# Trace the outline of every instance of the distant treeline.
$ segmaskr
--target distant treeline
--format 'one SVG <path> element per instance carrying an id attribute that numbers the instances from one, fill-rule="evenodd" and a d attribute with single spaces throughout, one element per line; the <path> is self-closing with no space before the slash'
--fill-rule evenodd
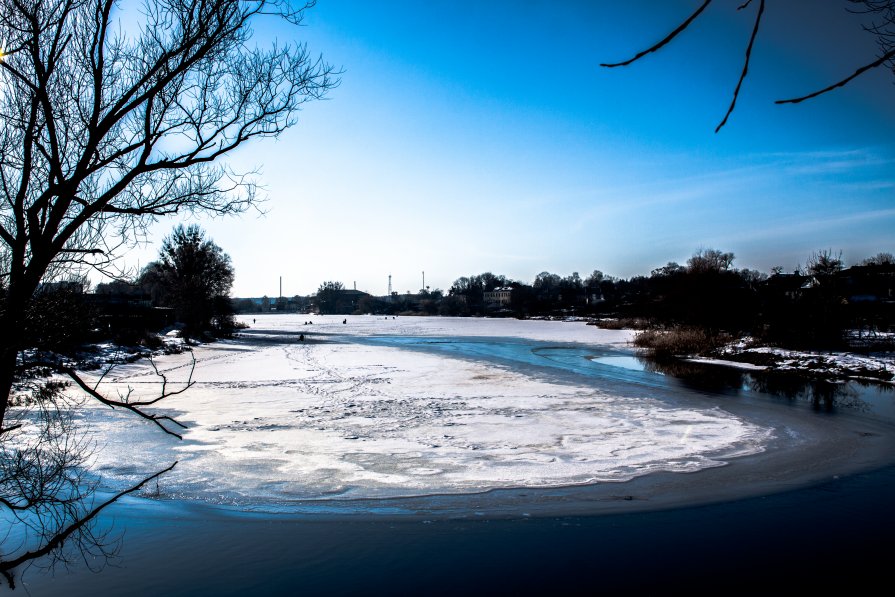
<path id="1" fill-rule="evenodd" d="M 621 280 L 596 270 L 583 279 L 576 273 L 564 277 L 548 272 L 539 273 L 531 285 L 489 272 L 457 279 L 447 291 L 424 289 L 415 294 L 376 297 L 359 291 L 344 289 L 339 282 L 323 282 L 316 296 L 269 300 L 263 305 L 245 298 L 235 304 L 237 311 L 296 310 L 326 313 L 419 314 L 463 316 L 585 316 L 622 319 L 650 328 L 692 327 L 707 335 L 750 335 L 763 340 L 791 347 L 835 348 L 857 338 L 866 345 L 883 344 L 895 325 L 895 257 L 884 252 L 846 269 L 840 256 L 826 250 L 809 256 L 804 267 L 790 273 L 776 267 L 770 274 L 733 267 L 734 254 L 706 248 L 695 253 L 684 265 L 672 262 L 645 275 Z"/>

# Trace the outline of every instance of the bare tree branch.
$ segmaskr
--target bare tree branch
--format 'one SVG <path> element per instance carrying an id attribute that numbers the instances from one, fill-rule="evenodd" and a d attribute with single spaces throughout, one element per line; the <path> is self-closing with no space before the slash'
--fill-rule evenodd
<path id="1" fill-rule="evenodd" d="M 732 100 L 722 120 L 715 129 L 715 133 L 719 132 L 721 128 L 725 125 L 730 115 L 734 110 L 743 81 L 747 75 L 753 46 L 759 30 L 765 6 L 765 0 L 760 0 L 760 2 L 753 29 L 746 51 L 743 68 L 739 79 L 735 88 Z M 750 0 L 738 8 L 742 9 L 745 8 L 752 1 Z"/>
<path id="2" fill-rule="evenodd" d="M 678 35 L 688 28 L 693 21 L 711 4 L 712 0 L 706 0 L 699 8 L 663 39 L 654 45 L 640 52 L 633 57 L 622 62 L 612 63 L 600 63 L 602 67 L 614 68 L 615 67 L 626 66 L 640 59 L 649 54 L 657 51 L 672 41 Z"/>
<path id="3" fill-rule="evenodd" d="M 167 428 L 163 423 L 167 422 L 184 429 L 187 427 L 169 416 L 145 412 L 143 408 L 157 403 L 166 398 L 180 394 L 186 391 L 194 385 L 193 376 L 196 364 L 195 356 L 191 354 L 192 362 L 190 372 L 187 380 L 179 390 L 168 390 L 168 381 L 167 376 L 160 372 L 154 362 L 150 359 L 151 364 L 157 376 L 161 378 L 161 390 L 158 395 L 149 400 L 130 400 L 130 391 L 118 400 L 111 399 L 98 392 L 98 383 L 92 386 L 87 383 L 75 370 L 69 367 L 64 367 L 59 370 L 74 381 L 78 387 L 99 402 L 114 409 L 119 408 L 127 410 L 153 423 L 166 433 L 182 440 L 181 435 Z"/>
<path id="4" fill-rule="evenodd" d="M 875 16 L 874 23 L 861 25 L 864 30 L 876 36 L 881 54 L 871 62 L 857 69 L 850 75 L 828 86 L 803 96 L 786 99 L 775 100 L 775 104 L 797 104 L 843 87 L 861 75 L 880 66 L 887 65 L 895 72 L 895 0 L 842 0 L 863 7 L 856 9 L 847 8 L 848 12 Z M 743 67 L 727 111 L 715 130 L 716 134 L 725 126 L 736 106 L 743 83 L 748 73 L 755 41 L 760 28 L 765 6 L 765 0 L 760 1 L 749 42 L 746 48 Z M 667 36 L 659 42 L 625 61 L 616 63 L 604 63 L 600 66 L 609 67 L 625 66 L 661 49 L 691 25 L 695 19 L 701 15 L 711 0 L 705 0 L 702 5 Z M 753 0 L 746 0 L 737 7 L 738 11 L 746 9 L 753 4 Z"/>
<path id="5" fill-rule="evenodd" d="M 774 102 L 777 104 L 796 104 L 819 96 L 844 86 L 854 79 L 868 71 L 878 67 L 895 57 L 895 49 L 892 49 L 873 62 L 858 69 L 852 74 L 845 78 L 835 83 L 824 88 L 804 96 L 788 99 L 778 100 Z"/>
<path id="6" fill-rule="evenodd" d="M 126 495 L 139 491 L 144 485 L 170 471 L 178 464 L 176 460 L 172 465 L 145 478 L 137 484 L 116 494 L 67 527 L 62 531 L 56 534 L 40 548 L 25 553 L 9 561 L 0 561 L 0 572 L 6 580 L 10 588 L 15 588 L 14 578 L 12 572 L 15 568 L 23 563 L 45 556 L 62 546 L 67 539 L 90 523 L 107 507 Z"/>

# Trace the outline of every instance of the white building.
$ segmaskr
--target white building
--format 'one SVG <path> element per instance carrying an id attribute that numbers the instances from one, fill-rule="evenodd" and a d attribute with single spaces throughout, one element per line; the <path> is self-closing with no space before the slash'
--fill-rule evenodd
<path id="1" fill-rule="evenodd" d="M 511 303 L 513 288 L 509 287 L 500 287 L 493 290 L 484 292 L 483 296 L 485 304 L 496 304 L 502 307 L 507 306 Z"/>

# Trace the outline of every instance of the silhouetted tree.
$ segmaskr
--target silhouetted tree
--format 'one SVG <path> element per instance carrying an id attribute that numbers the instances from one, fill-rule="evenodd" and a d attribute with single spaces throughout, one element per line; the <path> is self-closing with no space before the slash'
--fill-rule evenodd
<path id="1" fill-rule="evenodd" d="M 895 264 L 895 256 L 892 255 L 892 253 L 885 252 L 881 252 L 876 255 L 872 257 L 864 259 L 861 263 L 861 265 L 890 265 Z"/>
<path id="2" fill-rule="evenodd" d="M 210 239 L 206 239 L 204 233 L 196 224 L 186 227 L 179 225 L 163 242 L 158 261 L 147 266 L 141 278 L 141 285 L 149 289 L 157 306 L 174 308 L 178 320 L 184 324 L 184 335 L 193 336 L 210 331 L 227 333 L 232 330 L 232 308 L 229 295 L 234 278 L 234 272 L 229 256 Z"/>
<path id="3" fill-rule="evenodd" d="M 344 290 L 344 286 L 341 282 L 327 281 L 321 284 L 317 292 L 317 303 L 318 309 L 321 314 L 332 314 L 345 312 L 343 298 Z"/>
<path id="4" fill-rule="evenodd" d="M 659 277 L 669 277 L 686 271 L 684 267 L 675 262 L 668 262 L 666 265 L 652 270 L 650 275 L 654 278 Z"/>
<path id="5" fill-rule="evenodd" d="M 469 277 L 464 276 L 455 280 L 449 290 L 449 296 L 462 297 L 464 314 L 481 314 L 484 309 L 484 287 L 481 276 L 474 275 Z M 449 304 L 452 308 L 460 304 L 451 300 Z"/>
<path id="6" fill-rule="evenodd" d="M 728 271 L 731 266 L 735 258 L 734 254 L 713 249 L 699 249 L 687 262 L 687 270 L 692 274 Z"/>
<path id="7" fill-rule="evenodd" d="M 688 260 L 686 268 L 672 262 L 653 271 L 648 283 L 648 301 L 642 304 L 643 314 L 655 317 L 666 323 L 681 324 L 705 328 L 710 333 L 747 331 L 752 325 L 757 312 L 757 291 L 753 282 L 755 275 L 750 271 L 742 272 L 731 269 L 735 257 L 732 253 L 711 249 L 700 249 Z"/>
<path id="8" fill-rule="evenodd" d="M 53 444 L 14 446 L 7 415 L 13 384 L 22 374 L 18 355 L 26 346 L 26 315 L 41 283 L 66 277 L 73 267 L 108 267 L 118 248 L 136 240 L 157 216 L 182 212 L 238 213 L 252 206 L 258 198 L 255 177 L 223 165 L 220 159 L 252 139 L 276 136 L 294 123 L 303 103 L 319 98 L 335 85 L 332 68 L 309 55 L 303 46 L 285 44 L 265 50 L 251 43 L 253 20 L 269 15 L 298 25 L 306 7 L 281 0 L 149 0 L 141 5 L 105 0 L 3 0 L 0 6 L 0 35 L 3 39 L 0 74 L 0 279 L 4 288 L 0 316 L 0 459 L 13 458 L 24 449 L 35 459 Z M 0 571 L 11 586 L 14 566 L 78 543 L 98 509 L 73 494 L 71 503 L 37 520 L 38 528 L 30 540 L 13 549 L 3 534 Z M 0 486 L 0 507 L 5 513 L 27 511 L 34 502 L 17 493 L 14 484 Z M 47 419 L 59 431 L 61 418 Z M 65 371 L 78 383 L 75 371 Z"/>
<path id="9" fill-rule="evenodd" d="M 832 250 L 824 250 L 813 253 L 806 262 L 805 269 L 808 274 L 816 277 L 819 283 L 829 280 L 833 276 L 841 271 L 843 267 L 841 252 L 834 256 Z"/>
<path id="10" fill-rule="evenodd" d="M 443 299 L 443 291 L 439 289 L 431 290 L 425 289 L 421 289 L 419 293 L 420 299 L 418 308 L 420 313 L 430 315 L 438 313 L 440 304 Z"/>
<path id="11" fill-rule="evenodd" d="M 596 269 L 584 280 L 584 285 L 587 287 L 598 287 L 605 278 L 604 272 Z"/>

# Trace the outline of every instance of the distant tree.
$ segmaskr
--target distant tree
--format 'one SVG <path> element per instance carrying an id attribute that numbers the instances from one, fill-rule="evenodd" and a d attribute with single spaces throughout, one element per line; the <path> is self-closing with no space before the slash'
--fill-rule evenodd
<path id="1" fill-rule="evenodd" d="M 586 301 L 585 290 L 585 285 L 578 272 L 573 272 L 571 275 L 561 278 L 558 289 L 557 303 L 560 308 L 577 308 L 583 305 Z"/>
<path id="2" fill-rule="evenodd" d="M 247 298 L 243 298 L 232 301 L 232 307 L 236 313 L 256 313 L 261 311 L 260 306 L 251 299 Z"/>
<path id="3" fill-rule="evenodd" d="M 828 250 L 818 251 L 809 256 L 805 266 L 806 273 L 816 277 L 819 282 L 827 279 L 841 271 L 843 267 L 842 255 L 841 250 L 836 256 L 829 248 Z"/>
<path id="4" fill-rule="evenodd" d="M 675 262 L 668 262 L 666 265 L 652 270 L 650 275 L 653 277 L 668 277 L 686 271 L 684 267 Z"/>
<path id="5" fill-rule="evenodd" d="M 449 294 L 445 296 L 439 304 L 438 311 L 439 315 L 452 316 L 463 316 L 471 314 L 465 295 L 459 294 Z"/>
<path id="6" fill-rule="evenodd" d="M 496 275 L 490 272 L 486 272 L 473 278 L 477 278 L 482 288 L 483 292 L 489 292 L 499 288 L 508 286 L 510 281 L 503 275 L 499 274 Z"/>
<path id="7" fill-rule="evenodd" d="M 485 290 L 482 276 L 479 275 L 467 276 L 456 279 L 448 291 L 450 296 L 462 297 L 464 314 L 481 314 L 484 309 L 484 294 Z M 452 301 L 450 303 L 451 308 L 459 307 L 459 303 Z"/>
<path id="8" fill-rule="evenodd" d="M 344 312 L 343 297 L 345 289 L 343 283 L 334 281 L 326 281 L 321 284 L 316 294 L 318 309 L 321 314 L 332 314 Z"/>
<path id="9" fill-rule="evenodd" d="M 596 269 L 584 280 L 584 285 L 589 288 L 598 287 L 605 278 L 604 272 Z"/>
<path id="10" fill-rule="evenodd" d="M 560 286 L 564 289 L 570 289 L 575 290 L 583 288 L 584 284 L 578 272 L 573 272 L 572 274 L 561 279 Z"/>
<path id="11" fill-rule="evenodd" d="M 444 292 L 440 289 L 429 290 L 427 289 L 421 289 L 419 293 L 420 298 L 419 307 L 419 312 L 424 314 L 431 315 L 438 313 L 440 304 L 444 297 Z"/>
<path id="12" fill-rule="evenodd" d="M 138 283 L 121 279 L 114 279 L 107 282 L 98 283 L 93 290 L 94 294 L 103 295 L 118 295 L 131 296 L 140 294 L 145 291 Z"/>
<path id="13" fill-rule="evenodd" d="M 701 273 L 726 271 L 730 269 L 735 258 L 734 254 L 730 252 L 724 252 L 714 249 L 700 249 L 687 261 L 687 268 L 690 273 Z"/>
<path id="14" fill-rule="evenodd" d="M 768 279 L 768 275 L 758 270 L 740 269 L 735 272 L 745 281 L 750 285 L 754 287 L 759 284 L 767 280 Z"/>
<path id="15" fill-rule="evenodd" d="M 537 274 L 531 285 L 534 294 L 533 311 L 541 313 L 548 313 L 559 307 L 558 302 L 562 277 L 550 272 L 544 271 Z"/>
<path id="16" fill-rule="evenodd" d="M 895 256 L 891 253 L 885 252 L 881 252 L 874 256 L 864 259 L 861 263 L 861 265 L 874 265 L 878 266 L 885 265 L 891 265 L 895 264 Z"/>
<path id="17" fill-rule="evenodd" d="M 206 239 L 203 230 L 197 225 L 184 226 L 180 224 L 163 242 L 158 261 L 147 266 L 140 282 L 150 289 L 159 306 L 174 308 L 178 320 L 183 322 L 186 335 L 193 336 L 207 332 L 227 332 L 232 330 L 232 307 L 229 296 L 234 277 L 234 272 L 229 256 L 210 239 Z"/>
<path id="18" fill-rule="evenodd" d="M 844 86 L 859 76 L 877 67 L 884 66 L 895 72 L 895 0 L 847 0 L 846 7 L 849 3 L 855 7 L 854 11 L 869 14 L 872 20 L 864 29 L 876 36 L 880 52 L 865 64 L 859 67 L 851 74 L 819 90 L 795 98 L 776 100 L 777 104 L 798 103 L 811 99 Z M 718 132 L 725 125 L 735 108 L 740 91 L 748 73 L 753 49 L 761 25 L 767 0 L 737 0 L 737 11 L 756 5 L 752 32 L 746 45 L 743 66 L 733 92 L 731 101 L 724 116 L 714 131 Z M 600 64 L 609 68 L 627 66 L 661 49 L 672 41 L 702 15 L 713 0 L 704 0 L 696 10 L 659 41 L 629 59 L 619 62 Z"/>
<path id="19" fill-rule="evenodd" d="M 842 282 L 839 275 L 843 268 L 842 252 L 836 253 L 829 249 L 813 253 L 805 262 L 805 275 L 810 277 L 813 285 L 800 298 L 796 317 L 800 325 L 798 341 L 815 347 L 828 348 L 840 346 L 843 342 L 847 316 L 842 293 Z"/>
<path id="20" fill-rule="evenodd" d="M 756 274 L 739 272 L 732 269 L 734 254 L 713 249 L 699 249 L 688 260 L 685 268 L 673 262 L 654 270 L 648 281 L 646 293 L 648 300 L 642 301 L 641 308 L 646 316 L 668 323 L 702 327 L 711 335 L 721 331 L 730 332 L 748 331 L 754 323 L 757 310 Z"/>
<path id="21" fill-rule="evenodd" d="M 558 275 L 545 271 L 538 274 L 533 282 L 532 287 L 537 291 L 549 295 L 557 291 L 563 279 Z"/>

